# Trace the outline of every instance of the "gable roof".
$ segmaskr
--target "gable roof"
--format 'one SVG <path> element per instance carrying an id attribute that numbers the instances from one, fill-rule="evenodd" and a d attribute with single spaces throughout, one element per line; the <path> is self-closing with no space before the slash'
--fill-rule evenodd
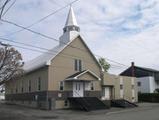
<path id="1" fill-rule="evenodd" d="M 67 77 L 66 79 L 71 78 L 77 77 L 76 76 L 81 74 L 82 73 L 86 71 L 87 70 L 83 70 L 83 71 L 76 72 L 76 73 Z"/>
<path id="2" fill-rule="evenodd" d="M 69 43 L 61 45 L 59 45 L 55 47 L 47 52 L 46 52 L 43 54 L 30 61 L 25 63 L 23 68 L 25 72 L 25 73 L 29 73 L 30 72 L 38 69 L 45 66 L 49 66 L 51 61 L 52 60 L 61 52 L 68 46 L 77 38 L 79 37 L 82 42 L 88 50 L 93 58 L 96 62 L 99 67 L 101 68 L 101 66 L 96 58 L 86 44 L 80 35 L 76 35 L 75 37 L 71 38 L 71 41 Z"/>
<path id="3" fill-rule="evenodd" d="M 159 71 L 154 69 L 142 67 L 136 66 L 134 66 L 135 77 L 142 77 L 149 76 L 153 76 L 153 74 L 159 74 Z M 130 66 L 130 67 L 126 69 L 126 70 L 121 73 L 120 74 L 120 75 L 127 76 L 132 76 L 132 66 Z"/>
<path id="4" fill-rule="evenodd" d="M 101 80 L 100 77 L 99 78 L 96 74 L 89 70 L 83 70 L 85 71 L 81 71 L 74 74 L 66 78 L 66 80 L 71 80 L 69 79 L 73 80 L 71 79 L 77 79 L 81 76 L 87 73 L 91 74 L 91 75 L 99 80 Z"/>

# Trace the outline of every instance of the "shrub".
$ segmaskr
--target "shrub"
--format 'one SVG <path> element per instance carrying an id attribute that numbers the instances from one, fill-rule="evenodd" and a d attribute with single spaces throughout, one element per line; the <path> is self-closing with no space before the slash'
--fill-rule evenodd
<path id="1" fill-rule="evenodd" d="M 141 102 L 152 102 L 159 103 L 159 93 L 141 93 L 139 94 L 138 95 L 138 100 Z"/>

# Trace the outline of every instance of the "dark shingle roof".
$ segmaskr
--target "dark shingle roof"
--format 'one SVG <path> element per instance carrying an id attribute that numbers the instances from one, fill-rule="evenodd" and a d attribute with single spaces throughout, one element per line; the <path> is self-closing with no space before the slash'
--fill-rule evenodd
<path id="1" fill-rule="evenodd" d="M 159 71 L 157 70 L 156 70 L 149 68 L 142 67 L 136 66 L 134 66 L 134 69 L 135 77 L 139 77 L 150 76 L 154 76 L 154 74 L 157 75 L 159 74 Z M 132 76 L 132 66 L 130 66 L 130 67 L 121 73 L 120 74 L 120 75 L 125 76 Z"/>

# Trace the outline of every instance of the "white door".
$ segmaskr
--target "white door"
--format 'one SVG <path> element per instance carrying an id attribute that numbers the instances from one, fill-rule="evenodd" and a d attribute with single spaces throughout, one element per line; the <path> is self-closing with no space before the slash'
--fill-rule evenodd
<path id="1" fill-rule="evenodd" d="M 110 92 L 110 87 L 106 87 L 104 88 L 103 89 L 103 97 L 101 97 L 105 100 L 110 100 L 111 92 L 110 94 L 111 90 Z"/>
<path id="2" fill-rule="evenodd" d="M 73 82 L 73 97 L 83 97 L 84 95 L 84 86 L 83 82 Z"/>

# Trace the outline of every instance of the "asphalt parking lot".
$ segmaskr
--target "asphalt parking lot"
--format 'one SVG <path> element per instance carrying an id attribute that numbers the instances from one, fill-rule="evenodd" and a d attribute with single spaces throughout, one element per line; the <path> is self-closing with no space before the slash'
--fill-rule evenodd
<path id="1" fill-rule="evenodd" d="M 120 109 L 122 108 L 112 108 L 109 110 L 102 110 L 87 112 L 80 111 L 66 110 L 56 110 L 50 111 L 33 109 L 15 105 L 7 105 L 3 103 L 0 103 L 0 120 L 139 120 L 143 119 L 144 120 L 159 120 L 159 104 L 155 103 L 140 103 L 138 108 Z"/>

